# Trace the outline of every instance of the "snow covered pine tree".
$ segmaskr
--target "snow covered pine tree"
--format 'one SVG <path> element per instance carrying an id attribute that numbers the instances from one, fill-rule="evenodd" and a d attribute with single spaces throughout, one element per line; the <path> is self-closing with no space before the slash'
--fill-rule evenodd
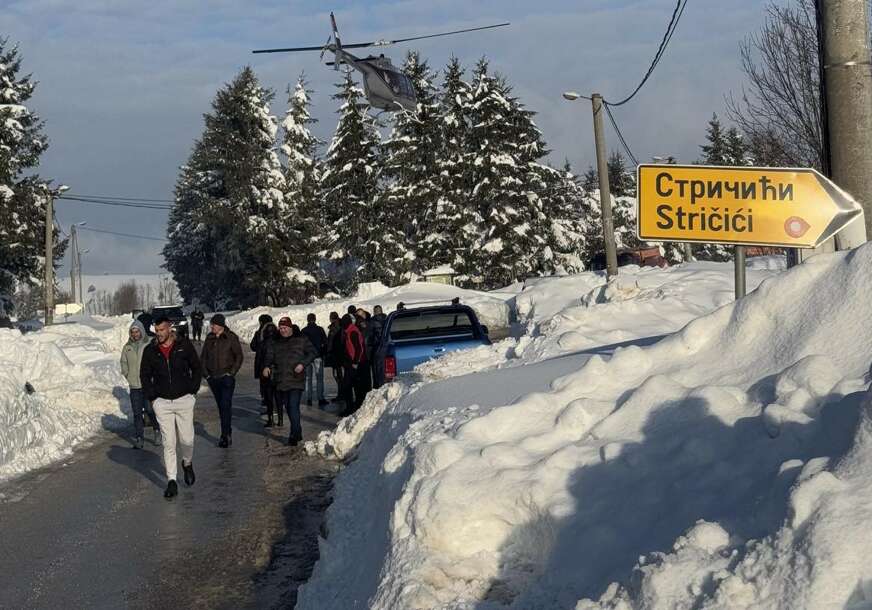
<path id="1" fill-rule="evenodd" d="M 340 288 L 347 289 L 356 286 L 359 282 L 372 280 L 378 276 L 378 270 L 374 268 L 375 253 L 370 247 L 374 242 L 372 232 L 381 231 L 374 209 L 374 202 L 378 193 L 380 137 L 375 120 L 368 114 L 369 107 L 364 100 L 362 91 L 348 77 L 337 86 L 340 90 L 333 98 L 341 101 L 340 116 L 335 133 L 324 160 L 321 187 L 322 198 L 328 233 L 326 254 L 334 265 L 333 274 Z"/>
<path id="2" fill-rule="evenodd" d="M 210 113 L 205 115 L 205 130 L 179 180 L 176 207 L 170 217 L 168 229 L 169 242 L 164 250 L 167 268 L 173 273 L 186 299 L 197 297 L 209 303 L 217 299 L 233 299 L 240 305 L 282 301 L 288 289 L 286 273 L 289 262 L 289 228 L 295 221 L 289 217 L 284 195 L 285 182 L 276 150 L 277 120 L 270 114 L 269 103 L 273 97 L 272 91 L 261 87 L 253 71 L 246 66 L 236 78 L 217 93 Z M 206 293 L 194 293 L 203 289 L 203 282 L 191 280 L 198 276 L 207 278 Z"/>
<path id="3" fill-rule="evenodd" d="M 26 171 L 38 166 L 40 156 L 48 147 L 47 138 L 42 134 L 43 122 L 26 105 L 33 93 L 35 85 L 30 75 L 20 76 L 21 60 L 17 46 L 10 47 L 7 38 L 0 38 L 0 294 L 11 295 L 19 284 L 36 285 L 42 282 L 45 248 L 45 206 L 50 190 L 49 182 L 34 174 L 25 175 Z M 54 265 L 62 258 L 66 241 L 59 241 L 55 230 Z"/>

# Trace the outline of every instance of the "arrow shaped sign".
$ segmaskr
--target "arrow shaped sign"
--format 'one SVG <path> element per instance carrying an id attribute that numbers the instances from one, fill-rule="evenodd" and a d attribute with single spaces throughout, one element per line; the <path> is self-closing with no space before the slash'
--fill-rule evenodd
<path id="1" fill-rule="evenodd" d="M 637 236 L 643 240 L 780 246 L 802 248 L 815 248 L 862 214 L 862 208 L 851 196 L 814 169 L 800 169 L 660 165 L 638 165 Z"/>

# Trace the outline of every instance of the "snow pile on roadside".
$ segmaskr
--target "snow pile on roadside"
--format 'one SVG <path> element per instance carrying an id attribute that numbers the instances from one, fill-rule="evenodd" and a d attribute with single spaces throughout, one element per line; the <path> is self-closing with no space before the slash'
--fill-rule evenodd
<path id="1" fill-rule="evenodd" d="M 872 600 L 872 532 L 872 408 L 864 392 L 872 342 L 872 244 L 847 254 L 823 255 L 767 281 L 745 299 L 697 319 L 654 346 L 619 349 L 611 359 L 578 355 L 421 385 L 384 400 L 379 421 L 363 437 L 354 460 L 337 478 L 320 560 L 309 582 L 300 591 L 298 607 L 449 608 L 779 608 L 868 607 Z M 685 273 L 669 289 L 681 293 L 681 283 L 700 279 Z"/>
<path id="2" fill-rule="evenodd" d="M 120 347 L 115 339 L 121 325 L 96 324 L 94 328 L 80 324 L 67 324 L 52 326 L 42 331 L 22 335 L 16 330 L 0 330 L 0 480 L 43 466 L 71 452 L 75 445 L 85 440 L 101 429 L 126 426 L 129 407 L 126 390 L 128 386 L 120 373 L 118 362 Z M 26 387 L 28 382 L 34 390 L 30 394 Z"/>
<path id="3" fill-rule="evenodd" d="M 482 324 L 495 328 L 508 327 L 510 316 L 510 308 L 507 302 L 507 296 L 463 289 L 436 283 L 418 282 L 393 288 L 388 288 L 380 284 L 362 284 L 358 295 L 348 299 L 322 301 L 314 303 L 275 308 L 271 307 L 259 307 L 228 317 L 228 326 L 244 340 L 249 340 L 258 328 L 258 317 L 265 313 L 271 315 L 276 322 L 281 316 L 288 316 L 301 327 L 305 326 L 307 313 L 315 313 L 319 324 L 325 327 L 329 322 L 329 315 L 333 310 L 343 316 L 350 304 L 361 307 L 371 312 L 375 305 L 381 305 L 386 314 L 394 310 L 400 301 L 408 305 L 418 302 L 439 303 L 446 304 L 458 296 L 461 302 L 474 308 Z"/>
<path id="4" fill-rule="evenodd" d="M 518 339 L 506 339 L 488 348 L 477 348 L 477 354 L 455 352 L 420 366 L 416 371 L 427 379 L 439 379 L 500 366 L 517 366 L 594 347 L 673 333 L 689 322 L 734 300 L 733 263 L 694 262 L 666 268 L 627 266 L 621 268 L 619 276 L 608 285 L 603 272 L 587 272 L 569 276 L 541 278 L 528 282 L 524 290 L 514 298 L 518 319 L 527 325 L 527 334 Z M 762 281 L 784 271 L 786 264 L 783 256 L 751 258 L 747 268 L 747 290 L 754 290 Z"/>

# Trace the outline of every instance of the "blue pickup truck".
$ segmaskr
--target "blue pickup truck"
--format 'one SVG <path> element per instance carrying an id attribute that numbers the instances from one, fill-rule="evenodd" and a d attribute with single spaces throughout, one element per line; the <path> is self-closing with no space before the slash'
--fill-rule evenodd
<path id="1" fill-rule="evenodd" d="M 392 380 L 399 375 L 410 372 L 419 364 L 449 352 L 490 344 L 487 327 L 480 324 L 474 310 L 468 306 L 457 303 L 452 304 L 400 309 L 391 313 L 385 321 L 373 368 L 376 379 L 381 383 Z"/>

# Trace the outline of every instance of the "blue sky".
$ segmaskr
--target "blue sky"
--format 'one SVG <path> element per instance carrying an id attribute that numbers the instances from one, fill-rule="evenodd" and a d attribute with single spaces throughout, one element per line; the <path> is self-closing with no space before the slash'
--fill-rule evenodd
<path id="1" fill-rule="evenodd" d="M 633 89 L 649 64 L 674 6 L 673 0 L 542 0 L 535 2 L 512 0 L 418 0 L 357 2 L 181 0 L 5 0 L 0 16 L 0 34 L 20 43 L 25 69 L 40 82 L 31 105 L 45 121 L 51 145 L 39 171 L 83 194 L 170 199 L 177 172 L 203 128 L 202 117 L 216 91 L 245 65 L 251 65 L 265 84 L 278 91 L 272 112 L 284 114 L 284 89 L 304 70 L 312 87 L 317 136 L 327 141 L 337 120 L 332 95 L 338 74 L 319 64 L 318 54 L 251 55 L 254 48 L 322 44 L 329 34 L 329 10 L 335 10 L 343 42 L 403 37 L 510 20 L 511 27 L 482 33 L 422 41 L 416 47 L 433 67 L 441 67 L 453 53 L 470 67 L 483 54 L 509 79 L 522 101 L 535 112 L 556 164 L 567 158 L 580 173 L 594 160 L 591 117 L 589 103 L 564 102 L 560 92 L 571 89 L 618 99 Z M 765 8 L 763 0 L 690 0 L 679 28 L 653 78 L 631 103 L 614 111 L 624 134 L 639 161 L 670 154 L 684 161 L 695 161 L 710 113 L 724 114 L 724 94 L 742 88 L 738 48 L 743 37 L 760 27 Z M 82 259 L 86 273 L 147 273 L 160 271 L 160 243 L 82 232 L 80 242 L 91 251 Z M 166 213 L 59 201 L 57 215 L 64 226 L 85 220 L 90 227 L 163 237 Z M 409 46 L 399 45 L 385 52 L 399 63 Z M 613 133 L 608 132 L 610 150 L 618 145 Z"/>

